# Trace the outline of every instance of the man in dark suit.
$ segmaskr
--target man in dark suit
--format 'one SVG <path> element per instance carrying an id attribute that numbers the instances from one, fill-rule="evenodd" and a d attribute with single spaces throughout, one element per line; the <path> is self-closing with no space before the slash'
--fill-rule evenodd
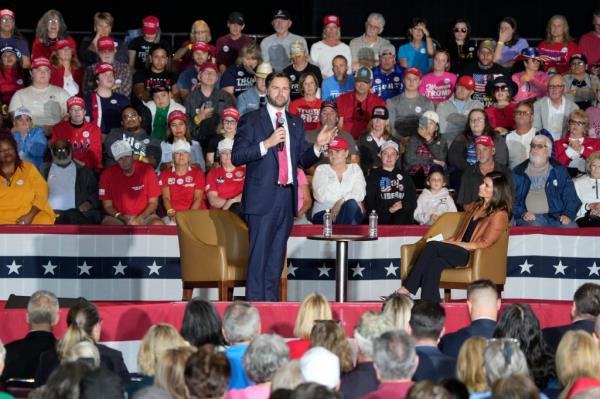
<path id="1" fill-rule="evenodd" d="M 246 284 L 246 299 L 252 301 L 277 301 L 279 282 L 285 256 L 287 242 L 293 223 L 293 219 L 297 209 L 297 167 L 307 168 L 318 161 L 321 147 L 327 144 L 336 132 L 336 128 L 324 127 L 318 135 L 313 147 L 305 141 L 304 125 L 301 119 L 287 112 L 285 107 L 290 97 L 290 81 L 286 74 L 275 72 L 266 77 L 267 97 L 267 106 L 244 115 L 241 119 L 235 139 L 232 156 L 232 161 L 235 166 L 246 164 L 246 177 L 242 200 L 242 204 L 249 228 L 249 260 Z"/>
<path id="2" fill-rule="evenodd" d="M 455 359 L 446 355 L 439 350 L 437 346 L 440 338 L 444 330 L 445 312 L 443 307 L 439 303 L 421 300 L 416 302 L 412 309 L 409 324 L 410 332 L 416 343 L 416 352 L 419 359 L 417 369 L 413 376 L 413 381 L 430 380 L 434 382 L 444 378 L 455 378 L 456 363 Z"/>
<path id="3" fill-rule="evenodd" d="M 586 331 L 591 334 L 594 332 L 594 325 L 596 317 L 600 314 L 600 285 L 592 283 L 585 283 L 576 290 L 571 310 L 572 324 L 547 328 L 543 329 L 543 335 L 546 342 L 553 352 L 555 352 L 563 336 L 567 331 L 580 330 Z"/>
<path id="4" fill-rule="evenodd" d="M 501 302 L 498 296 L 496 284 L 489 280 L 479 280 L 470 284 L 467 290 L 467 305 L 471 321 L 470 325 L 451 334 L 444 335 L 440 341 L 438 348 L 446 355 L 456 358 L 463 343 L 469 338 L 475 336 L 479 336 L 485 338 L 492 338 L 496 325 L 498 311 L 500 307 Z"/>
<path id="5" fill-rule="evenodd" d="M 38 290 L 29 299 L 26 318 L 29 328 L 28 334 L 23 338 L 6 345 L 6 349 L 5 368 L 2 374 L 2 380 L 5 381 L 10 378 L 29 379 L 33 379 L 38 366 L 41 353 L 55 347 L 56 339 L 52 331 L 59 319 L 59 305 L 56 296 L 51 292 L 43 290 Z"/>

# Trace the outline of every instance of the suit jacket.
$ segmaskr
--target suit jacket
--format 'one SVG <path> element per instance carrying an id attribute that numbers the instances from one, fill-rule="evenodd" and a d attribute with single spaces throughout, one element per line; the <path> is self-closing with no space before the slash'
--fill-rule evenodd
<path id="1" fill-rule="evenodd" d="M 53 348 L 56 342 L 56 338 L 52 332 L 44 331 L 31 331 L 22 339 L 14 341 L 6 345 L 5 369 L 2 375 L 2 380 L 5 381 L 10 378 L 33 379 L 40 360 L 40 355 L 44 352 Z"/>
<path id="2" fill-rule="evenodd" d="M 560 342 L 560 341 L 566 332 L 571 331 L 581 330 L 586 331 L 591 334 L 594 332 L 594 320 L 580 320 L 568 325 L 547 328 L 543 329 L 543 335 L 546 342 L 553 353 L 555 353 Z"/>
<path id="3" fill-rule="evenodd" d="M 503 232 L 509 228 L 509 214 L 505 211 L 497 211 L 480 220 L 474 230 L 469 242 L 475 244 L 476 248 L 474 249 L 486 248 L 494 244 L 499 239 Z M 452 239 L 455 241 L 461 241 L 471 219 L 477 208 L 473 207 L 468 211 L 467 211 L 463 220 L 462 225 L 455 237 Z"/>
<path id="4" fill-rule="evenodd" d="M 548 129 L 549 119 L 549 97 L 544 97 L 537 100 L 534 104 L 534 126 L 536 130 L 544 129 Z M 561 132 L 551 132 L 554 138 L 563 136 L 567 131 L 569 115 L 579 108 L 568 96 L 562 96 L 566 102 L 563 124 L 563 128 Z"/>
<path id="5" fill-rule="evenodd" d="M 365 395 L 378 389 L 379 384 L 373 364 L 373 362 L 364 362 L 362 363 L 358 363 L 353 370 L 341 376 L 340 392 L 342 392 L 344 399 L 353 399 Z"/>
<path id="6" fill-rule="evenodd" d="M 272 209 L 272 201 L 277 187 L 278 173 L 278 150 L 277 146 L 268 149 L 265 156 L 261 156 L 259 143 L 268 138 L 274 130 L 267 108 L 265 107 L 248 113 L 241 117 L 233 147 L 232 158 L 233 164 L 237 166 L 246 164 L 246 176 L 242 200 L 243 209 L 246 214 L 265 215 Z M 291 163 L 292 167 L 293 185 L 297 188 L 297 167 L 307 168 L 318 161 L 319 157 L 314 153 L 313 146 L 306 142 L 304 128 L 302 120 L 286 111 L 285 113 L 289 134 Z M 297 211 L 297 189 L 293 189 L 293 210 Z"/>
<path id="7" fill-rule="evenodd" d="M 418 367 L 412 379 L 417 382 L 423 380 L 430 380 L 435 382 L 444 378 L 456 378 L 455 372 L 456 368 L 456 361 L 455 359 L 444 354 L 436 347 L 430 346 L 417 346 L 416 351 L 419 358 L 419 362 Z"/>
<path id="8" fill-rule="evenodd" d="M 413 384 L 412 382 L 384 382 L 386 383 L 381 383 L 378 389 L 360 397 L 360 399 L 404 399 L 409 391 Z"/>
<path id="9" fill-rule="evenodd" d="M 447 334 L 440 340 L 438 347 L 442 353 L 455 358 L 457 357 L 460 349 L 463 344 L 468 338 L 477 336 L 485 338 L 492 338 L 497 322 L 490 319 L 479 319 L 472 321 L 471 325 L 470 325 L 453 333 Z"/>

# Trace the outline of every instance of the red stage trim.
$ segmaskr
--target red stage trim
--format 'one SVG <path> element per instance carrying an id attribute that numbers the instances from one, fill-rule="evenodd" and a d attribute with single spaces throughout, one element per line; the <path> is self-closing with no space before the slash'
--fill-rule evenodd
<path id="1" fill-rule="evenodd" d="M 162 322 L 171 324 L 180 330 L 186 302 L 153 303 L 117 302 L 97 302 L 103 322 L 101 341 L 125 341 L 140 340 L 151 325 Z M 276 333 L 286 338 L 293 338 L 292 330 L 300 303 L 296 302 L 286 303 L 254 303 L 261 316 L 262 332 L 267 333 Z M 571 302 L 563 301 L 527 301 L 537 316 L 543 328 L 570 323 L 570 315 Z M 4 344 L 21 338 L 27 334 L 26 309 L 2 309 L 0 311 L 0 338 Z M 332 303 L 334 318 L 342 323 L 349 337 L 353 337 L 353 330 L 362 313 L 369 310 L 380 310 L 382 303 L 357 302 L 344 304 Z M 469 324 L 467 306 L 463 301 L 444 305 L 447 315 L 445 326 L 448 334 Z M 61 337 L 66 329 L 65 321 L 68 309 L 60 310 L 60 319 L 55 331 L 57 337 Z M 223 302 L 214 302 L 221 316 L 229 303 Z"/>

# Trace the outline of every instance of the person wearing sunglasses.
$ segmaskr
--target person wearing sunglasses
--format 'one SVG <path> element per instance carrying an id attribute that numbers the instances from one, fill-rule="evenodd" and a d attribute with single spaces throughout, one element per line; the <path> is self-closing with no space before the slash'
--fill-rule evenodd
<path id="1" fill-rule="evenodd" d="M 520 54 L 515 58 L 515 62 L 522 62 L 525 69 L 512 75 L 512 79 L 518 87 L 517 92 L 513 99 L 516 101 L 521 101 L 538 98 L 547 95 L 547 84 L 549 77 L 541 68 L 541 61 L 537 48 L 533 47 L 529 47 L 522 50 Z"/>
<path id="2" fill-rule="evenodd" d="M 450 55 L 450 72 L 458 74 L 466 64 L 472 61 L 475 57 L 476 49 L 476 45 L 470 38 L 471 29 L 470 28 L 470 23 L 466 20 L 461 18 L 455 21 L 450 37 L 444 48 L 446 48 Z"/>
<path id="3" fill-rule="evenodd" d="M 592 138 L 588 137 L 589 125 L 589 120 L 587 114 L 581 110 L 576 110 L 570 114 L 568 124 L 568 135 L 561 139 L 556 141 L 556 150 L 557 160 L 562 164 L 569 169 L 570 174 L 574 177 L 585 173 L 585 160 L 593 153 L 600 150 L 600 139 Z"/>
<path id="4" fill-rule="evenodd" d="M 31 64 L 31 57 L 29 49 L 29 45 L 27 41 L 19 31 L 16 26 L 15 17 L 15 13 L 9 9 L 2 9 L 0 12 L 0 48 L 4 48 L 8 46 L 14 48 L 19 52 L 23 69 L 28 69 Z"/>
<path id="5" fill-rule="evenodd" d="M 73 50 L 74 56 L 77 57 L 77 51 L 75 50 L 77 47 L 75 40 L 71 36 L 67 34 L 67 26 L 60 11 L 53 9 L 49 9 L 39 20 L 35 31 L 36 36 L 32 44 L 31 58 L 32 60 L 39 57 L 44 57 L 49 59 L 55 48 L 56 43 L 60 40 L 64 39 L 68 41 L 70 46 Z"/>
<path id="6" fill-rule="evenodd" d="M 484 110 L 488 116 L 491 126 L 496 133 L 504 135 L 514 128 L 514 111 L 517 104 L 512 101 L 517 91 L 517 86 L 512 80 L 509 75 L 501 75 L 486 84 L 486 89 L 487 95 L 492 98 L 492 104 Z"/>
<path id="7" fill-rule="evenodd" d="M 564 75 L 565 81 L 565 89 L 568 94 L 572 95 L 575 103 L 583 110 L 585 110 L 592 105 L 592 102 L 596 96 L 595 90 L 600 87 L 600 79 L 595 75 L 587 72 L 588 64 L 587 56 L 578 53 L 570 57 L 570 72 Z"/>
<path id="8" fill-rule="evenodd" d="M 546 135 L 538 134 L 532 140 L 530 146 L 529 159 L 520 164 L 513 169 L 513 179 L 515 188 L 514 205 L 514 218 L 516 226 L 569 227 L 578 227 L 574 221 L 581 202 L 578 197 L 572 180 L 567 169 L 557 161 L 550 158 L 552 146 L 552 142 Z"/>

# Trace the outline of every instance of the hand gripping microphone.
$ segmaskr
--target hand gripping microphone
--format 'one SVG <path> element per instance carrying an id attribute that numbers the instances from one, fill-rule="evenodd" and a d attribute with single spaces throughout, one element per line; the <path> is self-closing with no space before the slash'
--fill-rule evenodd
<path id="1" fill-rule="evenodd" d="M 285 120 L 283 116 L 279 116 L 276 121 L 276 127 L 277 129 L 284 126 L 285 122 Z M 284 142 L 280 142 L 279 144 L 278 142 L 278 151 L 283 151 L 284 149 Z"/>

